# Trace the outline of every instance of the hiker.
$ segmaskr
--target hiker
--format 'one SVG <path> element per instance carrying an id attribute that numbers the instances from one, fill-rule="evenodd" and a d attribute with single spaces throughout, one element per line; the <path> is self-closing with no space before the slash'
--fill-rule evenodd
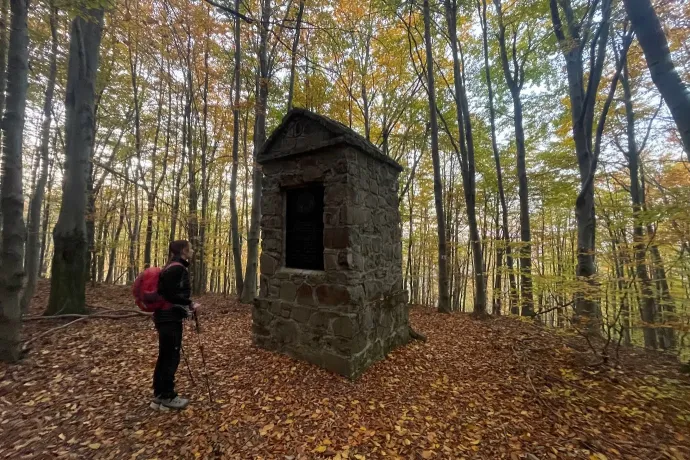
<path id="1" fill-rule="evenodd" d="M 159 275 L 158 284 L 158 294 L 171 304 L 170 308 L 156 310 L 153 315 L 154 322 L 159 336 L 159 351 L 153 379 L 154 398 L 149 407 L 157 410 L 184 409 L 188 404 L 190 400 L 178 396 L 175 390 L 175 374 L 179 364 L 182 344 L 183 330 L 183 320 L 196 313 L 199 306 L 190 299 L 191 294 L 190 279 L 188 270 L 189 262 L 193 254 L 193 249 L 188 240 L 178 240 L 170 243 L 169 247 L 168 262 Z"/>

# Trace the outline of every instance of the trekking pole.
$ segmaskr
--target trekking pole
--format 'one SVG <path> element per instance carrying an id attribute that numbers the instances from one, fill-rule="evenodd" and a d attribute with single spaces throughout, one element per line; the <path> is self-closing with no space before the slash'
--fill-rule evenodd
<path id="1" fill-rule="evenodd" d="M 200 349 L 200 353 L 202 358 L 203 371 L 202 372 L 204 376 L 209 398 L 209 402 L 213 405 L 213 398 L 208 376 L 207 366 L 205 358 L 204 348 L 203 343 L 201 339 L 201 330 L 197 312 L 194 312 L 193 315 L 195 321 L 197 336 L 198 344 Z"/>
<path id="2" fill-rule="evenodd" d="M 183 358 L 187 369 L 188 371 L 191 383 L 195 386 L 196 384 L 192 373 L 189 364 L 186 354 L 183 347 L 181 345 L 180 350 Z"/>

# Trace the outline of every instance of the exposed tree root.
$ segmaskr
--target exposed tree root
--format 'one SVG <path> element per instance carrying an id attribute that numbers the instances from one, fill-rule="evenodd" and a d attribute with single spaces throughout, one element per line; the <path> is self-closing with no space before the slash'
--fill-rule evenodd
<path id="1" fill-rule="evenodd" d="M 416 331 L 411 327 L 409 327 L 409 329 L 410 337 L 415 340 L 419 340 L 423 342 L 427 342 L 427 337 L 423 334 Z"/>

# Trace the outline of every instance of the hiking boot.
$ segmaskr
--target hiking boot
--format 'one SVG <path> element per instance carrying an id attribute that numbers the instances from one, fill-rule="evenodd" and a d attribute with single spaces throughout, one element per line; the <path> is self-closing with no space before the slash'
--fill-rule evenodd
<path id="1" fill-rule="evenodd" d="M 163 411 L 174 410 L 182 410 L 186 408 L 189 403 L 189 400 L 178 396 L 174 398 L 170 399 L 160 399 L 159 410 Z"/>
<path id="2" fill-rule="evenodd" d="M 152 400 L 149 406 L 150 408 L 154 410 L 158 410 L 160 409 L 160 405 L 162 400 L 159 396 L 155 396 Z"/>

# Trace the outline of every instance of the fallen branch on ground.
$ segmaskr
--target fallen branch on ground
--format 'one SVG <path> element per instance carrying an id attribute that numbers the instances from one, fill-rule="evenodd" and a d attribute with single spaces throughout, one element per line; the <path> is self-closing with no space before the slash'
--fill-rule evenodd
<path id="1" fill-rule="evenodd" d="M 32 316 L 24 317 L 22 321 L 42 320 L 61 319 L 80 318 L 78 319 L 91 318 L 122 319 L 126 318 L 143 316 L 151 318 L 152 314 L 129 309 L 131 310 L 111 310 L 107 312 L 91 314 L 70 314 L 47 316 Z"/>
<path id="2" fill-rule="evenodd" d="M 543 399 L 539 392 L 536 388 L 533 383 L 530 375 L 532 371 L 530 367 L 525 373 L 528 382 L 537 400 L 541 405 L 547 409 L 559 419 L 561 418 L 557 411 L 548 403 Z"/>
<path id="3" fill-rule="evenodd" d="M 128 310 L 119 310 L 127 312 L 124 314 L 115 315 L 106 313 L 86 315 L 72 314 L 53 316 L 46 316 L 26 317 L 22 320 L 60 319 L 63 318 L 78 318 L 74 320 L 43 332 L 31 338 L 24 343 L 23 348 L 23 353 L 27 353 L 30 349 L 29 345 L 41 338 L 51 333 L 64 328 L 81 321 L 92 318 L 119 319 L 144 316 L 149 317 L 153 315 L 144 312 Z"/>
<path id="4" fill-rule="evenodd" d="M 47 335 L 60 329 L 66 328 L 68 326 L 88 318 L 88 316 L 84 316 L 68 323 L 62 325 L 55 328 L 50 329 L 38 335 L 33 337 L 24 343 L 23 348 L 23 353 L 27 353 L 30 350 L 29 345 L 41 338 Z"/>

